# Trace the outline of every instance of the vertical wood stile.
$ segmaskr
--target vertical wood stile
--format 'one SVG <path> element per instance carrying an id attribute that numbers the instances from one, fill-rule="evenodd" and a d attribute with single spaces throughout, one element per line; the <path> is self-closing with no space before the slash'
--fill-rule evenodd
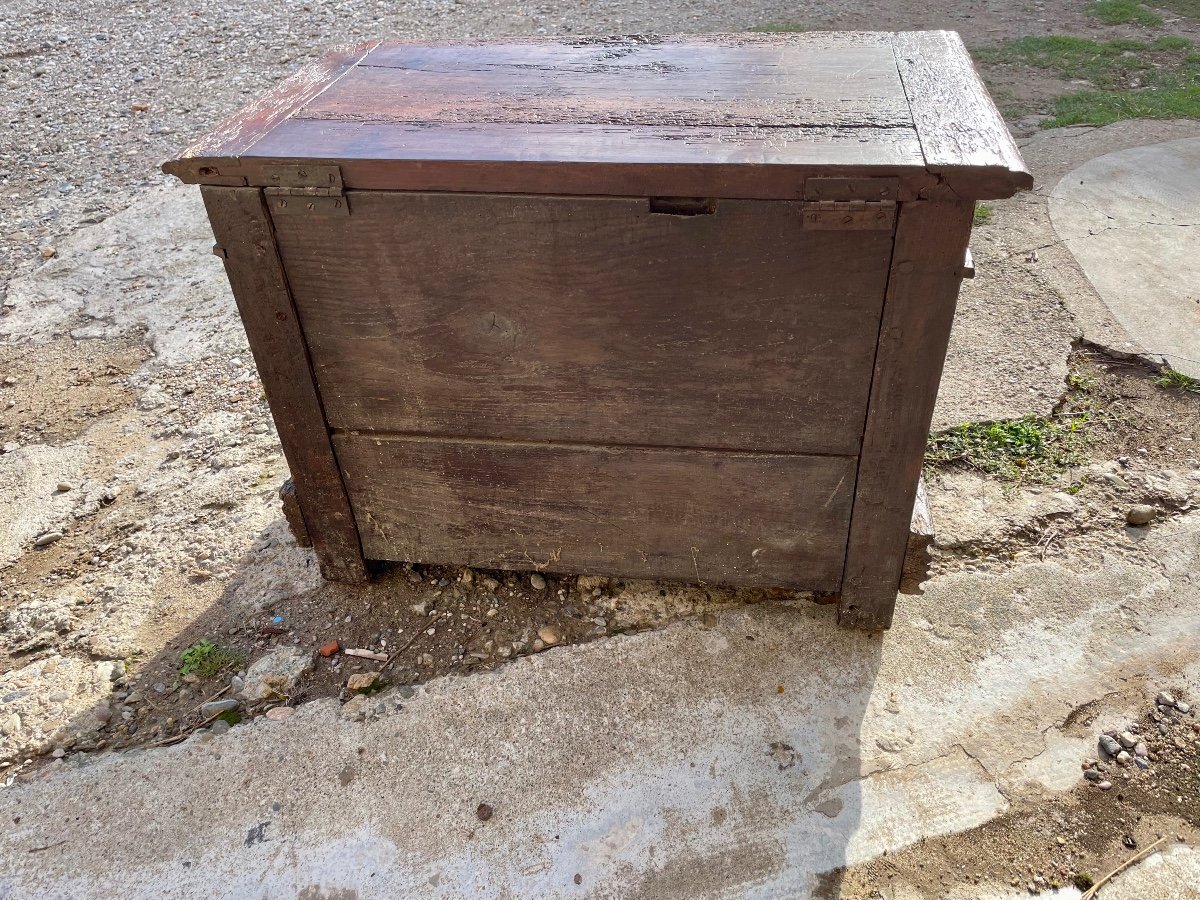
<path id="1" fill-rule="evenodd" d="M 906 201 L 900 207 L 890 276 L 883 311 L 861 454 L 839 609 L 839 624 L 870 630 L 890 627 L 903 566 L 911 518 L 961 278 L 958 271 L 969 239 L 973 202 L 959 201 Z"/>
<path id="2" fill-rule="evenodd" d="M 368 580 L 358 530 L 335 457 L 301 326 L 297 317 L 275 241 L 270 216 L 260 189 L 204 186 L 202 192 L 218 245 L 222 248 L 226 269 L 293 478 L 304 522 L 326 579 L 359 584 Z"/>

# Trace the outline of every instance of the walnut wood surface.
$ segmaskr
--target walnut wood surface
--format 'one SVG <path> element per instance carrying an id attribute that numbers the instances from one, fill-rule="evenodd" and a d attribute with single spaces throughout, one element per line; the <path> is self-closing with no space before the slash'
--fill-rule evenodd
<path id="1" fill-rule="evenodd" d="M 912 32 L 893 35 L 893 46 L 928 170 L 944 177 L 951 188 L 964 197 L 975 197 L 980 189 L 989 194 L 1007 190 L 1010 194 L 1033 187 L 1033 180 L 1006 125 L 973 66 L 959 35 L 953 32 Z"/>
<path id="2" fill-rule="evenodd" d="M 349 218 L 276 215 L 277 239 L 306 336 L 329 423 L 336 428 L 431 434 L 855 455 L 859 450 L 892 238 L 890 231 L 812 231 L 801 228 L 801 203 L 721 200 L 712 215 L 681 216 L 652 213 L 646 200 L 351 192 Z"/>
<path id="3" fill-rule="evenodd" d="M 838 586 L 851 502 L 854 465 L 853 458 L 782 456 L 688 450 L 377 437 L 336 433 L 334 440 L 369 557 L 434 563 L 639 577 L 833 591 Z"/>
<path id="4" fill-rule="evenodd" d="M 970 232 L 973 204 L 967 201 L 947 202 L 916 201 L 900 205 L 891 275 L 884 306 L 866 425 L 858 469 L 855 497 L 839 611 L 839 623 L 867 629 L 883 629 L 891 624 L 926 443 L 961 279 L 959 273 Z"/>
<path id="5" fill-rule="evenodd" d="M 367 577 L 355 522 L 333 452 L 301 332 L 272 235 L 269 216 L 260 189 L 205 186 L 202 193 L 218 244 L 223 250 L 225 266 L 296 488 L 306 530 L 326 577 L 343 582 L 362 582 Z"/>
<path id="6" fill-rule="evenodd" d="M 369 42 L 332 48 L 317 61 L 302 68 L 268 92 L 258 97 L 186 149 L 178 159 L 164 164 L 163 170 L 187 180 L 198 179 L 201 184 L 224 184 L 239 177 L 231 173 L 238 167 L 226 165 L 230 159 L 248 151 L 261 138 L 298 111 L 356 65 L 379 41 Z M 223 165 L 228 174 L 219 170 Z M 209 167 L 213 172 L 200 171 Z"/>
<path id="7" fill-rule="evenodd" d="M 824 41 L 745 47 L 682 43 L 638 44 L 613 50 L 603 46 L 560 47 L 552 56 L 535 57 L 525 47 L 497 46 L 423 48 L 388 47 L 383 54 L 368 54 L 360 65 L 303 108 L 303 119 L 437 124 L 484 123 L 758 127 L 875 127 L 913 130 L 912 119 L 890 45 L 835 47 Z"/>
<path id="8" fill-rule="evenodd" d="M 648 165 L 664 172 L 682 164 L 714 167 L 700 172 L 671 172 L 681 194 L 733 197 L 796 197 L 797 183 L 820 166 L 862 167 L 871 172 L 900 178 L 907 196 L 927 195 L 944 179 L 958 195 L 983 198 L 1009 195 L 1030 183 L 1005 127 L 975 75 L 962 44 L 952 33 L 824 33 L 557 41 L 508 40 L 449 46 L 382 44 L 351 68 L 345 51 L 262 99 L 163 168 L 189 181 L 236 178 L 262 185 L 262 166 L 309 159 L 338 163 L 349 188 L 583 193 L 621 195 L 634 193 L 626 169 Z M 503 188 L 481 185 L 480 166 L 503 179 Z"/>

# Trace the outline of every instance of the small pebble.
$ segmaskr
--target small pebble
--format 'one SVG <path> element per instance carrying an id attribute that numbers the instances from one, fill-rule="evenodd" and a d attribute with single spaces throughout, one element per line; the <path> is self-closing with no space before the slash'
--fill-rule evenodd
<path id="1" fill-rule="evenodd" d="M 275 721 L 283 721 L 295 713 L 295 707 L 280 706 L 271 708 L 266 712 L 265 716 L 268 720 Z"/>
<path id="2" fill-rule="evenodd" d="M 167 689 L 168 689 L 166 684 L 162 682 L 158 682 L 153 685 L 153 688 L 156 693 L 162 694 L 166 693 Z"/>
<path id="3" fill-rule="evenodd" d="M 544 626 L 538 630 L 538 636 L 543 642 L 545 646 L 553 646 L 561 641 L 561 637 L 555 628 L 551 626 Z"/>
<path id="4" fill-rule="evenodd" d="M 42 535 L 35 540 L 34 546 L 38 548 L 48 546 L 62 539 L 64 535 L 58 531 L 50 531 Z"/>
<path id="5" fill-rule="evenodd" d="M 1131 749 L 1136 745 L 1137 741 L 1131 732 L 1127 731 L 1123 731 L 1117 735 L 1118 740 L 1123 747 L 1127 749 Z"/>
<path id="6" fill-rule="evenodd" d="M 1133 758 L 1129 752 L 1125 750 L 1121 750 L 1116 757 L 1116 761 L 1121 765 L 1129 765 Z"/>
<path id="7" fill-rule="evenodd" d="M 52 246 L 44 246 L 40 248 L 40 255 L 45 259 L 50 259 L 56 256 L 57 252 L 56 248 Z"/>
<path id="8" fill-rule="evenodd" d="M 1111 789 L 1113 785 L 1111 781 L 1105 780 L 1098 783 L 1097 786 L 1100 790 L 1107 791 Z"/>
<path id="9" fill-rule="evenodd" d="M 1114 757 L 1121 752 L 1121 747 L 1116 739 L 1108 735 L 1100 735 L 1099 740 L 1099 747 L 1108 755 Z"/>
<path id="10" fill-rule="evenodd" d="M 478 805 L 476 812 L 477 817 L 481 822 L 485 822 L 492 818 L 494 811 L 492 806 L 485 802 Z"/>
<path id="11" fill-rule="evenodd" d="M 1156 704 L 1163 706 L 1174 706 L 1176 702 L 1175 698 L 1170 694 L 1164 691 L 1159 693 L 1156 697 Z"/>
<path id="12" fill-rule="evenodd" d="M 68 492 L 73 488 L 73 484 L 63 481 L 65 482 L 59 482 L 56 487 L 57 492 L 63 493 Z"/>
<path id="13" fill-rule="evenodd" d="M 1148 754 L 1148 745 L 1144 742 L 1138 742 L 1134 748 L 1134 755 L 1137 757 L 1146 757 Z"/>
<path id="14" fill-rule="evenodd" d="M 1138 756 L 1135 760 L 1136 765 L 1141 769 L 1148 770 L 1150 766 L 1150 764 L 1148 760 Z"/>
<path id="15" fill-rule="evenodd" d="M 1086 780 L 1093 782 L 1098 782 L 1103 780 L 1103 775 L 1098 770 L 1092 769 L 1088 769 L 1083 773 Z"/>
<path id="16" fill-rule="evenodd" d="M 1145 526 L 1150 524 L 1156 516 L 1156 509 L 1152 506 L 1144 504 L 1139 504 L 1130 508 L 1126 517 L 1128 524 L 1135 526 Z"/>
<path id="17" fill-rule="evenodd" d="M 234 694 L 238 694 L 242 692 L 244 688 L 244 682 L 242 678 L 236 675 L 233 675 L 230 680 L 230 689 Z"/>
<path id="18" fill-rule="evenodd" d="M 1186 702 L 1178 699 L 1175 704 L 1175 709 L 1184 714 L 1190 713 L 1191 705 Z"/>
<path id="19" fill-rule="evenodd" d="M 374 686 L 380 676 L 380 672 L 368 672 L 364 673 L 357 673 L 350 676 L 347 682 L 347 689 L 355 692 L 368 690 Z"/>
<path id="20" fill-rule="evenodd" d="M 547 585 L 546 579 L 540 574 L 535 573 L 530 576 L 530 583 L 534 590 L 544 590 Z"/>
<path id="21" fill-rule="evenodd" d="M 222 719 L 219 719 L 210 726 L 210 732 L 214 735 L 222 735 L 226 733 L 231 729 L 231 725 L 226 721 Z"/>
<path id="22" fill-rule="evenodd" d="M 218 700 L 212 701 L 202 704 L 200 711 L 202 718 L 209 718 L 215 715 L 236 710 L 240 705 L 240 701 L 232 698 Z"/>

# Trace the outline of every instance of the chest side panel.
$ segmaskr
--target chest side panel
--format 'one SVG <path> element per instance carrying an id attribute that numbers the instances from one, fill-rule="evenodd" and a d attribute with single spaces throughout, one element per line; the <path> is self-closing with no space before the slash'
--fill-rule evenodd
<path id="1" fill-rule="evenodd" d="M 330 424 L 334 429 L 450 436 L 854 455 L 860 443 L 892 242 L 891 231 L 808 230 L 801 226 L 803 204 L 778 201 L 719 201 L 713 214 L 682 216 L 651 212 L 647 199 L 629 199 L 350 192 L 348 217 L 274 216 L 279 244 Z"/>

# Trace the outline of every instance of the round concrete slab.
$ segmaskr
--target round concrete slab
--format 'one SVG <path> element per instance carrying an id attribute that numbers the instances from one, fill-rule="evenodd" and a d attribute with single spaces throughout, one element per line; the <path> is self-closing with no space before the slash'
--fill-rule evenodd
<path id="1" fill-rule="evenodd" d="M 1177 370 L 1200 378 L 1200 138 L 1189 138 L 1123 150 L 1095 158 L 1065 175 L 1052 192 L 1049 203 L 1052 223 L 1113 315 L 1147 354 L 1161 357 Z"/>

